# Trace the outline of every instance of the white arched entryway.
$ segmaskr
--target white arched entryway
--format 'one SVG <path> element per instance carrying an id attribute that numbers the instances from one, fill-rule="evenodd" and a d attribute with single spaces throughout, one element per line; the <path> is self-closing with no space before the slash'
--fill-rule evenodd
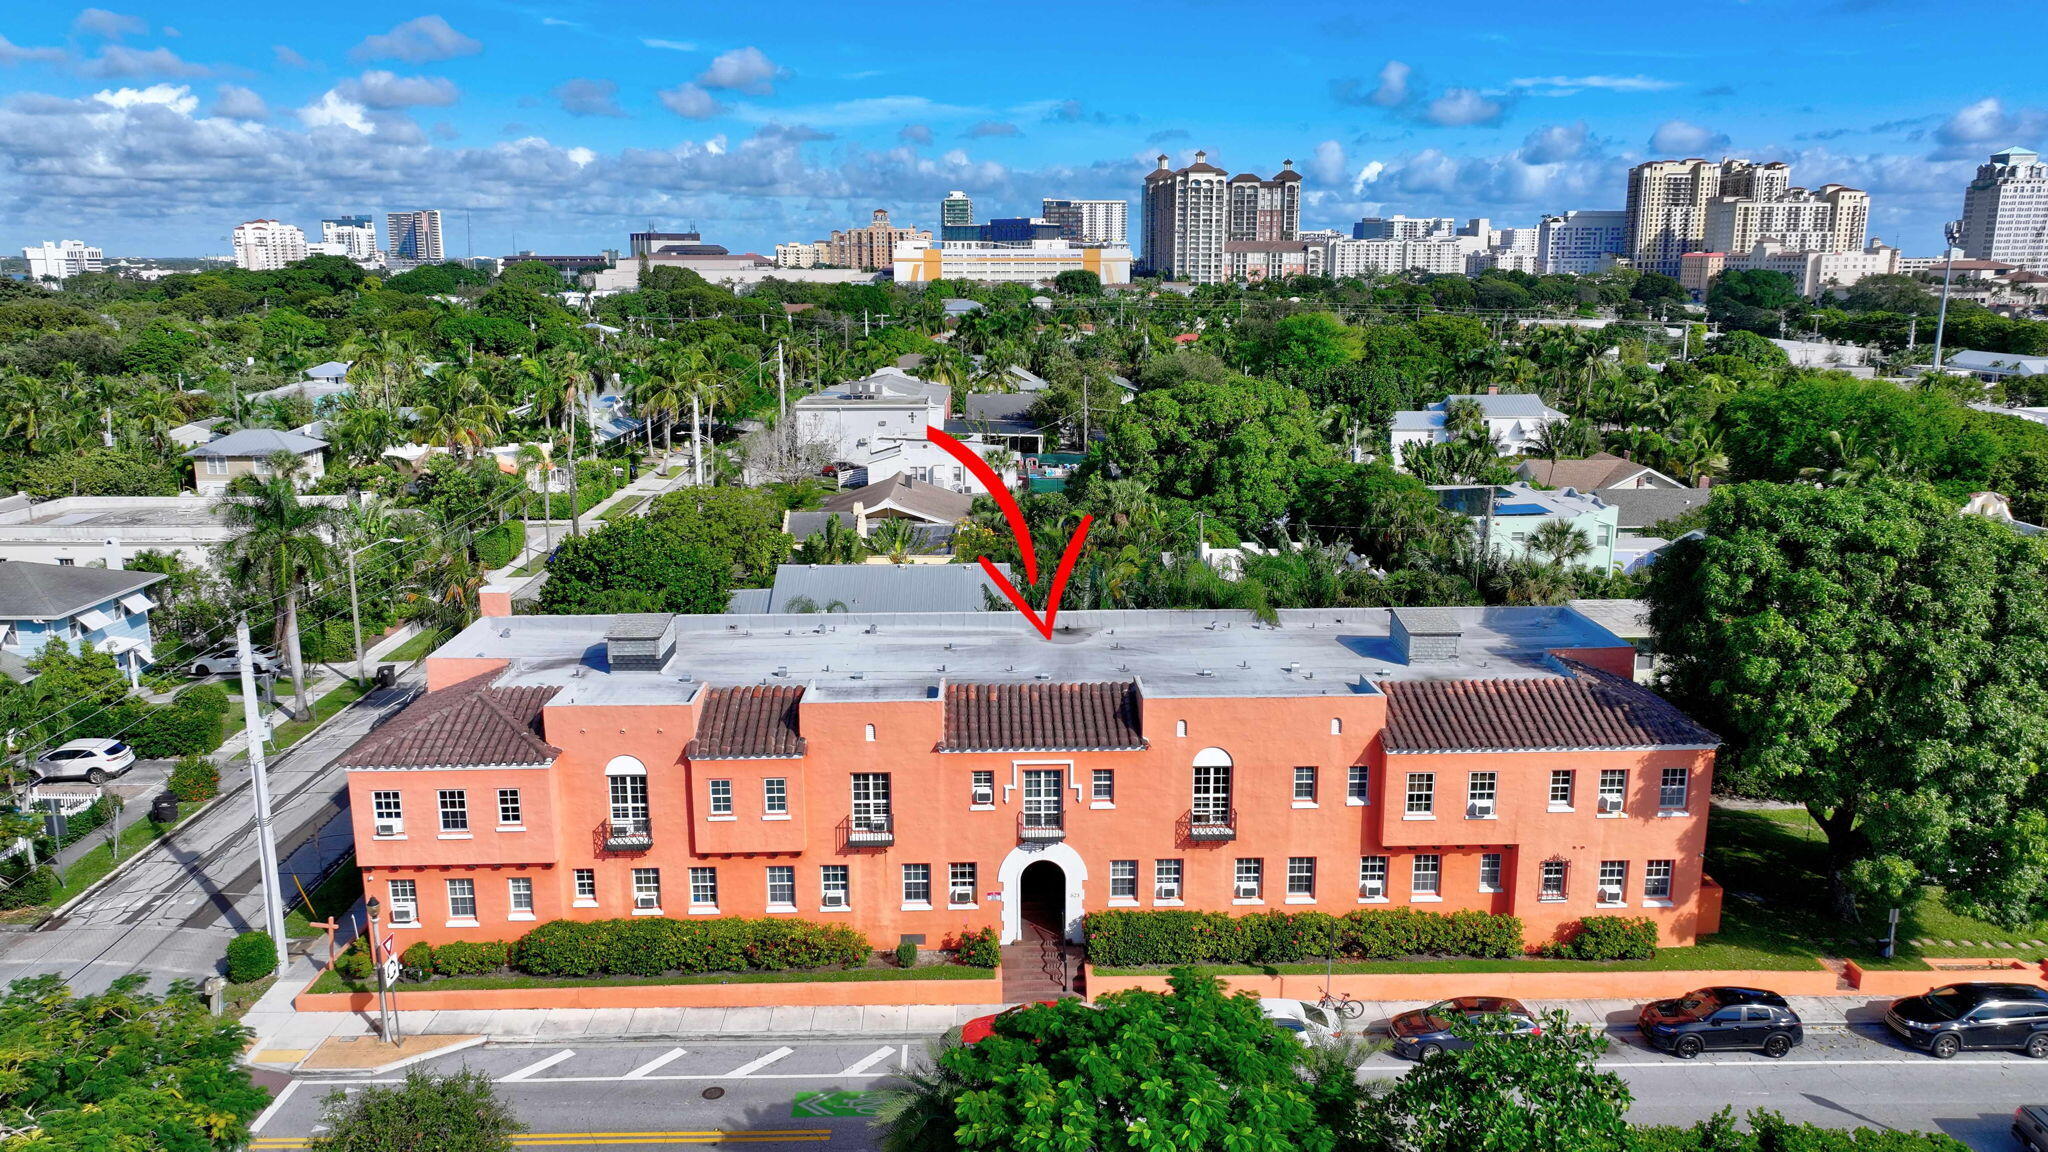
<path id="1" fill-rule="evenodd" d="M 997 876 L 1002 892 L 1002 943 L 1016 943 L 1023 936 L 1024 871 L 1033 864 L 1045 863 L 1059 868 L 1065 879 L 1064 919 L 1066 939 L 1073 942 L 1082 941 L 1087 868 L 1079 853 L 1063 841 L 1015 847 L 1002 861 Z"/>

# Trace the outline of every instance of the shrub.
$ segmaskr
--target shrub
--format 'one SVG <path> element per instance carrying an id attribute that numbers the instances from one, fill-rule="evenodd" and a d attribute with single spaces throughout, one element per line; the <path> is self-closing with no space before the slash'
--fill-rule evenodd
<path id="1" fill-rule="evenodd" d="M 505 567 L 520 555 L 525 543 L 525 523 L 520 520 L 508 520 L 478 534 L 474 539 L 473 546 L 480 567 L 487 571 Z"/>
<path id="2" fill-rule="evenodd" d="M 867 962 L 873 951 L 865 936 L 852 929 L 793 920 L 724 918 L 683 921 L 649 916 L 591 922 L 558 920 L 540 924 L 510 948 L 510 965 L 527 974 L 546 976 L 641 975 L 860 966 Z"/>
<path id="3" fill-rule="evenodd" d="M 1657 930 L 1653 921 L 1644 917 L 1592 916 L 1583 919 L 1560 940 L 1544 947 L 1544 954 L 1551 957 L 1586 961 L 1645 960 L 1654 957 L 1657 947 Z"/>
<path id="4" fill-rule="evenodd" d="M 899 967 L 906 969 L 916 967 L 918 952 L 918 947 L 915 942 L 908 940 L 901 940 L 896 949 L 896 959 Z"/>
<path id="5" fill-rule="evenodd" d="M 1523 926 L 1519 918 L 1474 911 L 1445 914 L 1405 908 L 1359 909 L 1340 918 L 1323 912 L 1288 913 L 1275 911 L 1236 918 L 1224 913 L 1181 910 L 1116 910 L 1090 913 L 1087 918 L 1090 957 L 1097 964 L 1114 967 L 1215 963 L 1260 964 L 1298 963 L 1331 956 L 1370 960 L 1426 955 L 1502 958 L 1523 953 Z"/>
<path id="6" fill-rule="evenodd" d="M 1001 953 L 998 933 L 994 927 L 985 927 L 977 930 L 965 931 L 946 945 L 953 951 L 956 962 L 963 965 L 992 969 L 998 967 Z"/>
<path id="7" fill-rule="evenodd" d="M 106 793 L 86 808 L 66 818 L 64 833 L 55 838 L 55 847 L 60 849 L 79 840 L 108 823 L 120 809 L 122 801 L 112 793 Z"/>
<path id="8" fill-rule="evenodd" d="M 203 803 L 219 794 L 220 776 L 218 766 L 204 755 L 194 754 L 182 758 L 169 774 L 168 789 L 179 801 L 187 803 Z"/>
<path id="9" fill-rule="evenodd" d="M 277 968 L 274 939 L 265 931 L 249 931 L 238 935 L 228 944 L 225 957 L 228 981 L 235 983 L 246 983 L 274 974 Z"/>
<path id="10" fill-rule="evenodd" d="M 368 980 L 372 976 L 373 962 L 361 937 L 353 941 L 335 958 L 332 969 L 337 975 L 348 981 L 360 983 Z"/>
<path id="11" fill-rule="evenodd" d="M 409 946 L 400 955 L 401 967 L 412 969 L 422 973 L 430 974 L 436 971 L 436 950 L 432 944 L 420 942 Z"/>
<path id="12" fill-rule="evenodd" d="M 167 706 L 143 707 L 124 737 L 140 758 L 161 759 L 210 752 L 220 745 L 223 734 L 223 721 L 230 709 L 226 690 L 218 684 L 192 686 L 180 693 Z"/>
<path id="13" fill-rule="evenodd" d="M 47 904 L 61 887 L 61 879 L 49 865 L 43 865 L 31 870 L 25 870 L 7 875 L 8 886 L 0 891 L 0 909 L 9 910 Z"/>
<path id="14" fill-rule="evenodd" d="M 458 942 L 442 944 L 431 951 L 432 971 L 442 976 L 480 975 L 498 971 L 506 967 L 509 947 L 505 942 Z M 407 963 L 402 955 L 400 963 Z"/>

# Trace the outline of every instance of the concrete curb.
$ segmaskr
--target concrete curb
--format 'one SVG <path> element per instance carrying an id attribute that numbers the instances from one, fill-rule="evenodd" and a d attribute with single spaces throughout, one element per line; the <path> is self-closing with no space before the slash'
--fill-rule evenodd
<path id="1" fill-rule="evenodd" d="M 434 1051 L 403 1058 L 366 1070 L 370 1075 L 382 1075 L 431 1059 L 483 1045 L 489 1038 L 482 1036 L 472 1036 Z M 330 1070 L 318 1070 L 325 1072 Z"/>

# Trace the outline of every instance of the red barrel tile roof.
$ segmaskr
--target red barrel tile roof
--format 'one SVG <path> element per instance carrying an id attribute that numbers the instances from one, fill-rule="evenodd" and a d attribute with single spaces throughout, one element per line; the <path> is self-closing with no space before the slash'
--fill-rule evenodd
<path id="1" fill-rule="evenodd" d="M 804 690 L 801 686 L 754 686 L 709 689 L 696 736 L 686 748 L 686 756 L 698 760 L 802 757 L 807 746 L 799 730 L 799 703 Z"/>
<path id="2" fill-rule="evenodd" d="M 1383 747 L 1390 753 L 1600 749 L 1715 746 L 1719 739 L 1652 692 L 1632 682 L 1575 661 L 1562 660 L 1565 675 L 1558 677 L 1468 680 L 1391 681 L 1380 684 L 1390 700 Z"/>
<path id="3" fill-rule="evenodd" d="M 950 684 L 945 685 L 945 736 L 940 751 L 1069 751 L 1138 749 L 1146 746 L 1141 730 L 1138 687 L 1135 682 Z"/>
<path id="4" fill-rule="evenodd" d="M 452 686 L 427 693 L 363 737 L 338 760 L 344 768 L 416 768 L 551 764 L 562 751 L 544 742 L 540 721 L 543 706 L 561 689 L 557 686 L 490 687 L 496 672 L 487 672 Z"/>

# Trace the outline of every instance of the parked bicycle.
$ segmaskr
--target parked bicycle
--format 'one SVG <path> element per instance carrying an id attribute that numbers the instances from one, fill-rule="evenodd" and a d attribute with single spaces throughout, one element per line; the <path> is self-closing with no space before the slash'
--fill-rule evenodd
<path id="1" fill-rule="evenodd" d="M 1354 1020 L 1363 1015 L 1365 1008 L 1365 1003 L 1346 994 L 1332 993 L 1326 986 L 1322 996 L 1317 1003 L 1318 1007 L 1343 1019 Z"/>

